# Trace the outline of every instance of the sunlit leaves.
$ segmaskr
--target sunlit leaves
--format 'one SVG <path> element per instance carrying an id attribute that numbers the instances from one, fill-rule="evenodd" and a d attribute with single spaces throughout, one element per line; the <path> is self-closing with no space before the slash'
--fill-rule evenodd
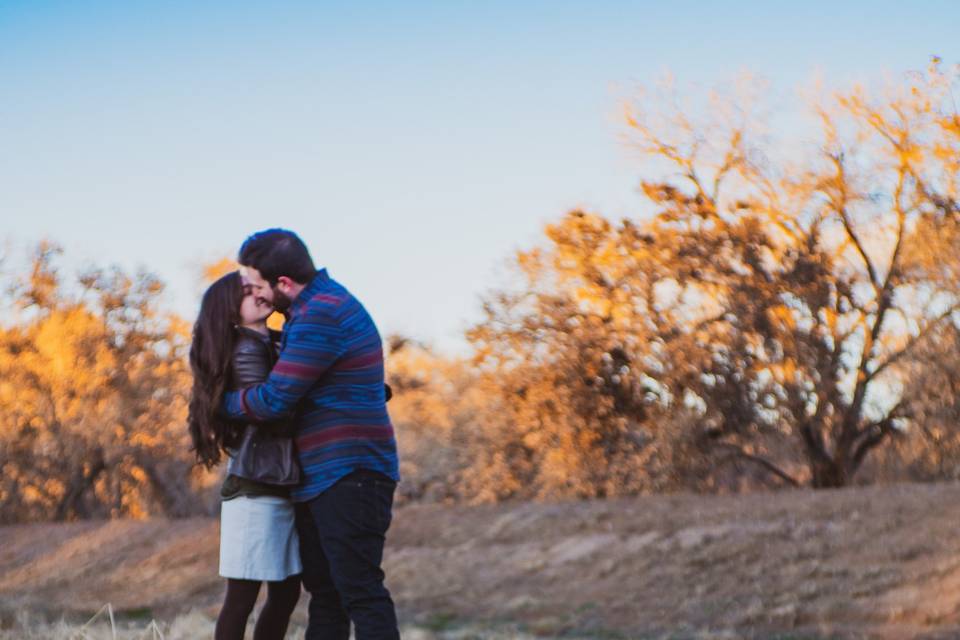
<path id="1" fill-rule="evenodd" d="M 45 243 L 34 254 L 28 277 L 17 286 L 15 304 L 22 312 L 19 322 L 0 330 L 0 461 L 2 467 L 0 520 L 13 520 L 123 515 L 138 517 L 159 511 L 171 513 L 188 508 L 190 459 L 183 424 L 188 380 L 184 352 L 189 330 L 183 321 L 157 311 L 163 285 L 149 273 L 130 275 L 118 269 L 91 269 L 81 274 L 75 286 L 61 279 L 56 264 L 58 252 Z"/>
<path id="2" fill-rule="evenodd" d="M 881 94 L 856 87 L 813 106 L 824 129 L 820 154 L 811 157 L 770 152 L 757 130 L 755 95 L 712 100 L 715 107 L 701 122 L 691 117 L 672 87 L 630 105 L 626 117 L 629 144 L 649 160 L 640 191 L 654 210 L 653 218 L 618 221 L 576 210 L 545 229 L 545 244 L 517 256 L 522 285 L 487 298 L 487 318 L 469 333 L 512 426 L 498 454 L 525 471 L 518 477 L 548 493 L 575 495 L 635 491 L 657 485 L 649 460 L 670 456 L 674 474 L 687 462 L 671 443 L 700 442 L 700 448 L 683 445 L 687 456 L 716 450 L 748 477 L 768 474 L 777 482 L 834 486 L 849 483 L 869 452 L 907 423 L 909 398 L 897 397 L 896 364 L 946 321 L 960 298 L 960 209 L 957 205 L 959 119 L 949 97 L 954 80 L 938 64 Z M 611 485 L 593 473 L 599 458 L 606 473 L 619 481 Z M 666 424 L 684 425 L 690 436 L 663 431 Z"/>

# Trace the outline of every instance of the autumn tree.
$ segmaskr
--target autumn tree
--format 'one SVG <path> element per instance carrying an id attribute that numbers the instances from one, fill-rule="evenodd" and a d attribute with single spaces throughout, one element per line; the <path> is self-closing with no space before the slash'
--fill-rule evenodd
<path id="1" fill-rule="evenodd" d="M 698 467 L 717 475 L 732 465 L 742 474 L 777 484 L 835 487 L 850 483 L 872 451 L 910 428 L 917 406 L 903 390 L 904 363 L 943 327 L 956 320 L 960 159 L 960 123 L 950 93 L 956 78 L 935 60 L 929 69 L 880 94 L 855 87 L 816 104 L 811 111 L 820 124 L 820 140 L 811 151 L 799 144 L 778 146 L 756 135 L 757 113 L 745 99 L 715 100 L 699 122 L 670 96 L 631 104 L 626 119 L 632 145 L 646 157 L 651 172 L 640 189 L 654 210 L 651 218 L 616 221 L 577 211 L 547 229 L 547 245 L 518 255 L 519 284 L 488 299 L 486 319 L 471 332 L 480 365 L 488 370 L 509 424 L 499 450 L 524 481 L 563 495 L 603 495 L 644 490 L 672 478 L 699 456 L 709 462 Z"/>
<path id="2" fill-rule="evenodd" d="M 178 319 L 161 313 L 157 307 L 163 284 L 147 272 L 130 275 L 119 269 L 90 269 L 72 284 L 57 269 L 58 248 L 44 242 L 34 255 L 28 274 L 13 285 L 6 323 L 0 332 L 0 520 L 11 521 L 117 516 L 141 516 L 153 513 L 183 515 L 199 508 L 191 487 L 191 460 L 184 425 L 188 374 L 184 358 L 188 328 Z"/>
<path id="3" fill-rule="evenodd" d="M 476 499 L 478 486 L 463 477 L 470 461 L 477 453 L 475 434 L 477 421 L 487 407 L 486 399 L 477 383 L 476 373 L 463 358 L 439 354 L 428 345 L 394 333 L 386 338 L 386 376 L 393 393 L 387 409 L 396 428 L 403 481 L 398 487 L 398 500 L 402 502 L 419 501 L 444 502 Z"/>

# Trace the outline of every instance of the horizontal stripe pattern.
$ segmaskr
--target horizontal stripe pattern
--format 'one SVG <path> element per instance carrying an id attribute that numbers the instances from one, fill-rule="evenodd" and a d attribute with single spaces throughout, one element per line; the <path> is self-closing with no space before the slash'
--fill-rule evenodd
<path id="1" fill-rule="evenodd" d="M 303 483 L 291 491 L 294 501 L 308 500 L 320 494 L 350 472 L 361 468 L 379 472 L 399 482 L 399 466 L 395 434 L 386 406 L 382 341 L 373 320 L 358 300 L 322 269 L 291 305 L 288 311 L 278 361 L 265 383 L 225 395 L 224 411 L 233 418 L 265 422 L 285 417 L 291 419 L 297 430 L 296 440 L 304 476 Z"/>

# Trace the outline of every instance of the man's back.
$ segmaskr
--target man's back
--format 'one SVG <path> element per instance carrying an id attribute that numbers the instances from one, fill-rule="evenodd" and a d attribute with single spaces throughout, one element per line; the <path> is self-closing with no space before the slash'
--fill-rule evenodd
<path id="1" fill-rule="evenodd" d="M 294 491 L 294 500 L 306 500 L 316 495 L 353 470 L 362 468 L 382 473 L 394 480 L 399 480 L 395 435 L 386 407 L 384 362 L 381 338 L 372 318 L 360 302 L 341 285 L 321 271 L 317 278 L 305 291 L 308 295 L 299 318 L 291 314 L 288 336 L 308 338 L 318 327 L 332 320 L 338 328 L 339 338 L 342 342 L 339 357 L 313 385 L 300 403 L 296 413 L 297 445 L 306 481 Z M 310 331 L 300 329 L 297 323 L 311 323 Z"/>

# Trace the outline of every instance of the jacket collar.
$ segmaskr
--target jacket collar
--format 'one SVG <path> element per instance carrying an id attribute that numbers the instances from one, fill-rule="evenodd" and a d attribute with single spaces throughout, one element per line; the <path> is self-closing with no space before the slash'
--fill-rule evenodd
<path id="1" fill-rule="evenodd" d="M 263 342 L 270 343 L 271 337 L 269 334 L 265 335 L 259 332 L 244 326 L 237 326 L 237 330 L 239 335 L 250 337 L 259 340 Z"/>

